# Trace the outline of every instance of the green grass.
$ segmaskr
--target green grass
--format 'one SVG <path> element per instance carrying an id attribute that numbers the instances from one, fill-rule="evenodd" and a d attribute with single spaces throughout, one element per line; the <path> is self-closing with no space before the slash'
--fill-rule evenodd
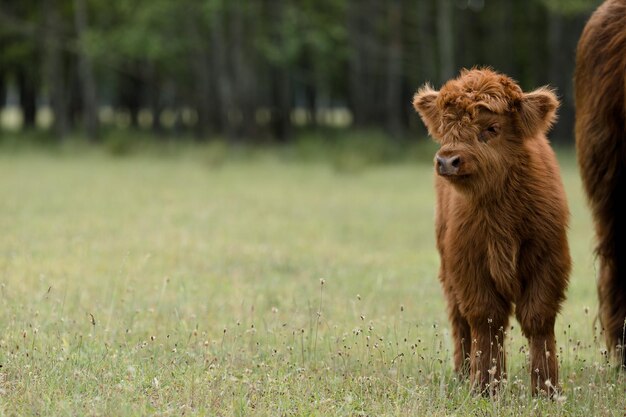
<path id="1" fill-rule="evenodd" d="M 559 402 L 529 397 L 525 342 L 514 320 L 507 337 L 509 378 L 497 398 L 472 397 L 467 381 L 458 381 L 452 370 L 449 328 L 437 275 L 438 259 L 434 243 L 432 170 L 428 163 L 408 162 L 371 167 L 348 173 L 316 160 L 302 164 L 268 153 L 253 158 L 222 161 L 222 149 L 190 150 L 171 157 L 134 155 L 116 159 L 96 151 L 81 151 L 79 155 L 28 151 L 0 154 L 0 321 L 4 327 L 0 340 L 0 411 L 4 415 L 403 415 L 408 416 L 439 415 L 623 415 L 626 407 L 624 375 L 605 356 L 600 334 L 594 330 L 596 303 L 591 224 L 571 152 L 562 154 L 563 170 L 572 212 L 570 237 L 574 268 L 567 301 L 557 323 L 563 397 Z"/>

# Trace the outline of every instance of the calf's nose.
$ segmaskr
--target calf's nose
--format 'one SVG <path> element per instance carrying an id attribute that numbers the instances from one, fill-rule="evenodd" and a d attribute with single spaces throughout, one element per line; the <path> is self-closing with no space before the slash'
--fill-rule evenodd
<path id="1" fill-rule="evenodd" d="M 437 170 L 440 175 L 456 175 L 458 172 L 461 164 L 461 160 L 460 156 L 456 155 L 448 157 L 443 157 L 439 155 L 436 155 L 436 160 Z"/>

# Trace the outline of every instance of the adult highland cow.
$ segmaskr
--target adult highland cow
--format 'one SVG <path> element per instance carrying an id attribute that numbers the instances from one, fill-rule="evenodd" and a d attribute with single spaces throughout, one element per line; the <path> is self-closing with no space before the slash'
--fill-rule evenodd
<path id="1" fill-rule="evenodd" d="M 505 369 L 505 359 L 503 330 L 507 329 L 510 316 L 513 310 L 530 345 L 532 391 L 553 394 L 558 381 L 554 325 L 567 285 L 571 265 L 566 233 L 569 213 L 556 159 L 545 135 L 555 118 L 558 101 L 554 93 L 546 87 L 525 94 L 512 79 L 488 69 L 463 70 L 458 78 L 447 82 L 438 92 L 426 85 L 416 93 L 413 103 L 432 136 L 441 146 L 435 158 L 437 202 L 436 219 L 437 244 L 441 259 L 440 278 L 447 301 L 455 348 L 454 361 L 456 371 L 463 372 L 468 361 L 472 384 L 486 393 L 486 387 L 495 387 Z"/>
<path id="2" fill-rule="evenodd" d="M 626 367 L 626 356 L 622 347 L 624 343 L 626 312 L 626 0 L 609 0 L 600 6 L 587 23 L 578 45 L 575 76 L 576 102 L 576 140 L 578 160 L 584 185 L 594 218 L 598 245 L 596 249 L 600 263 L 598 285 L 599 315 L 608 348 L 620 358 L 622 364 Z"/>

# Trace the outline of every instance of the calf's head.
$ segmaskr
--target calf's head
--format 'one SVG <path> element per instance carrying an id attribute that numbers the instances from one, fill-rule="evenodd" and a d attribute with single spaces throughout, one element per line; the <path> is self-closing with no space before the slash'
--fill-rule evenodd
<path id="1" fill-rule="evenodd" d="M 459 77 L 445 83 L 439 91 L 435 91 L 427 84 L 418 90 L 412 103 L 426 125 L 430 135 L 441 145 L 434 159 L 436 173 L 448 180 L 459 189 L 481 189 L 486 191 L 497 185 L 516 165 L 523 164 L 523 156 L 526 142 L 545 134 L 555 120 L 558 101 L 553 91 L 545 87 L 526 93 L 511 78 L 488 69 L 462 70 Z"/>

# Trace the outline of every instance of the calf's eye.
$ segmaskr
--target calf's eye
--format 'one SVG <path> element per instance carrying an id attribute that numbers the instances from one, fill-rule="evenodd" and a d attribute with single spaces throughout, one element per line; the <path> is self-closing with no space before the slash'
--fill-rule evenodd
<path id="1" fill-rule="evenodd" d="M 492 124 L 485 129 L 481 131 L 478 137 L 481 142 L 486 142 L 499 134 L 500 129 L 498 124 Z"/>

